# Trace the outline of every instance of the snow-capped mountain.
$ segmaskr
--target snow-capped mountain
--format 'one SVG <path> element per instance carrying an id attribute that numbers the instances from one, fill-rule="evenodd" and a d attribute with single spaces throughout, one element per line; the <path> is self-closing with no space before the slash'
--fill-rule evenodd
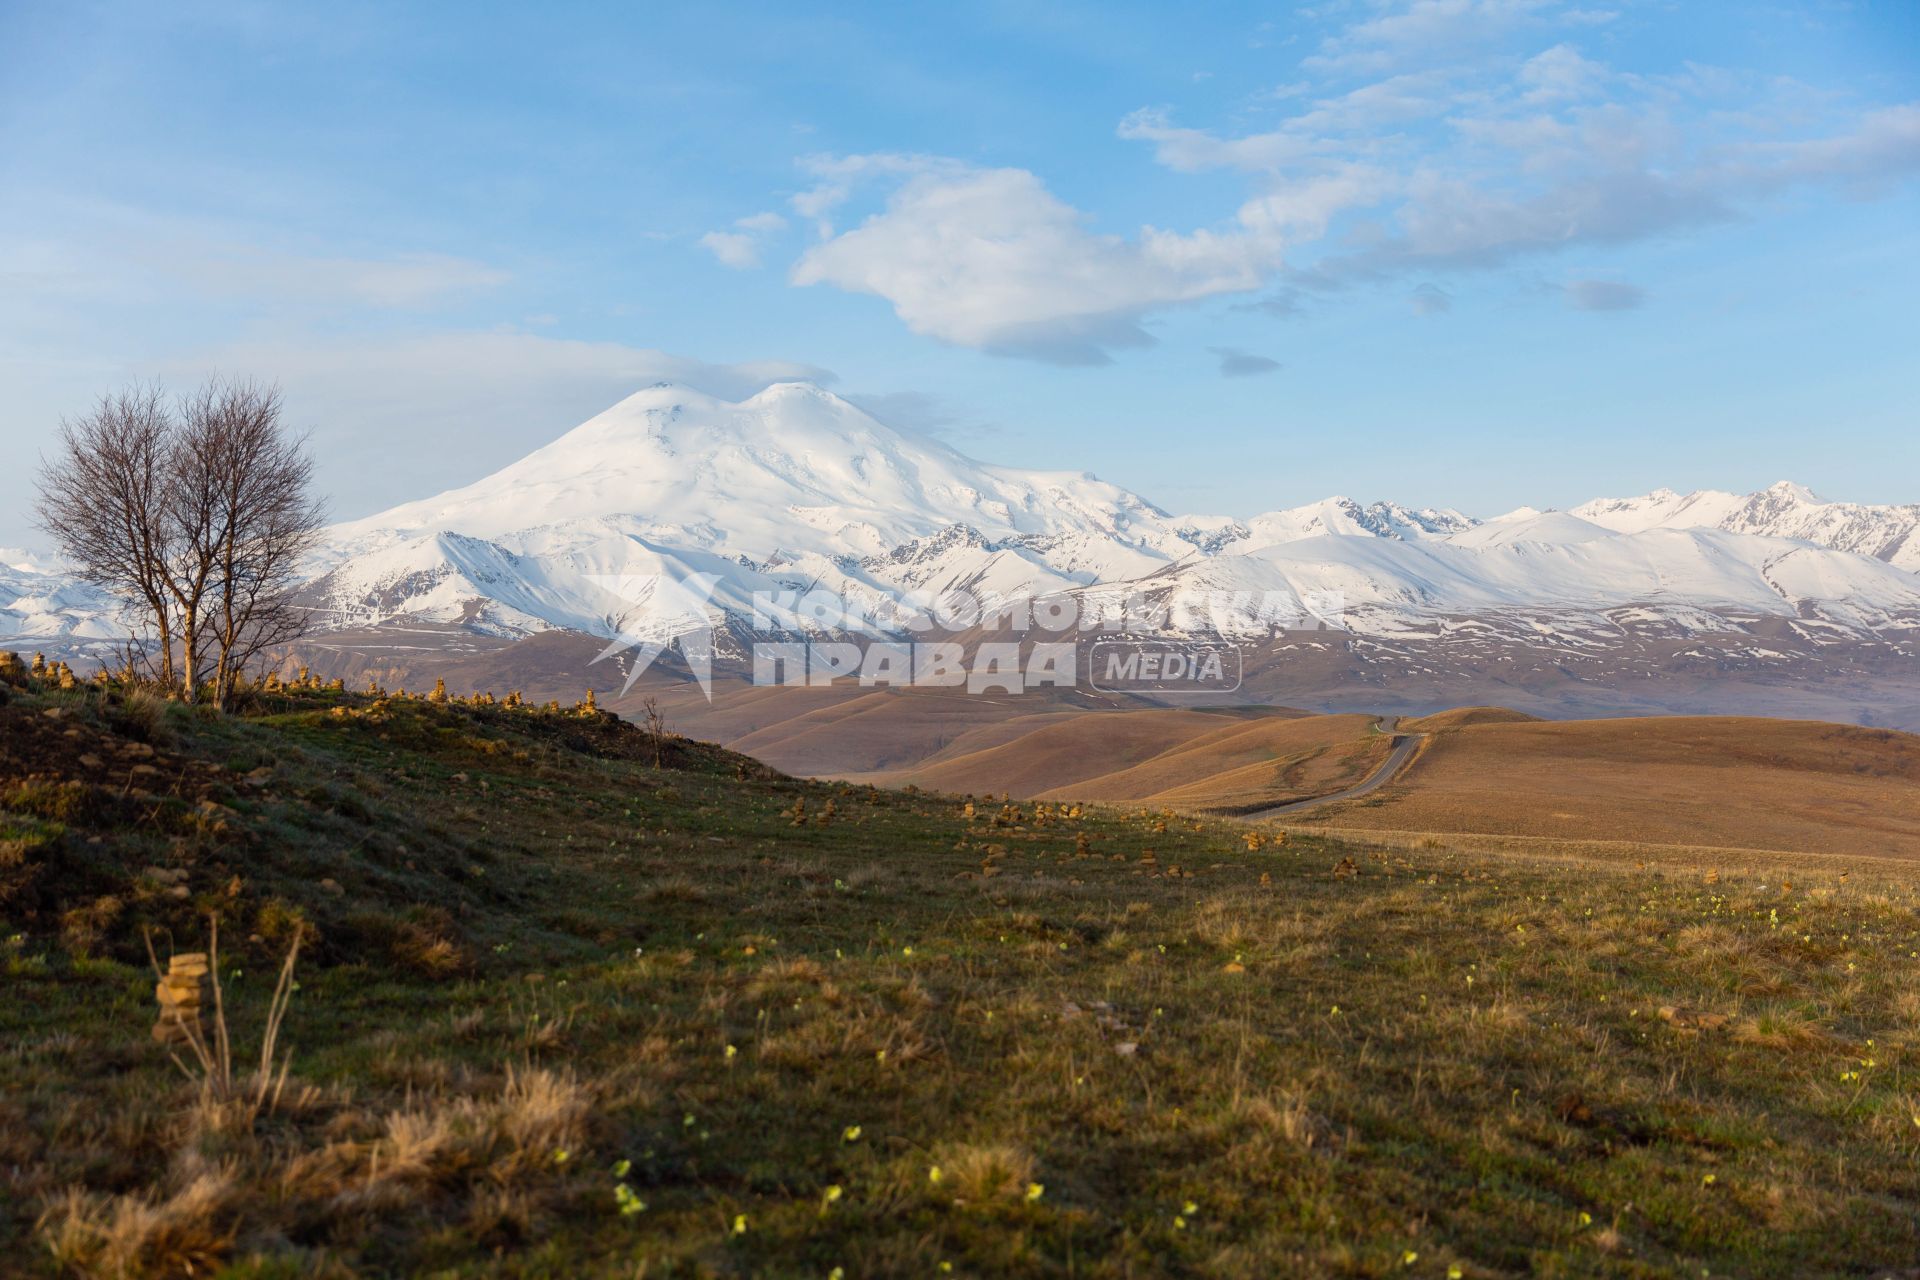
<path id="1" fill-rule="evenodd" d="M 1350 498 L 1337 496 L 1299 507 L 1269 512 L 1244 521 L 1190 515 L 1180 522 L 1179 532 L 1207 554 L 1236 553 L 1320 535 L 1364 536 L 1416 540 L 1444 538 L 1473 527 L 1476 521 L 1452 509 L 1411 509 L 1391 502 L 1376 502 L 1364 507 Z"/>
<path id="2" fill-rule="evenodd" d="M 509 636 L 554 627 L 611 635 L 633 619 L 621 586 L 649 575 L 703 573 L 716 580 L 715 602 L 740 617 L 755 594 L 820 590 L 852 601 L 857 618 L 877 617 L 899 598 L 965 589 L 983 597 L 1136 587 L 1181 601 L 1201 590 L 1257 590 L 1299 600 L 1343 595 L 1350 627 L 1402 635 L 1434 615 L 1643 607 L 1712 627 L 1701 610 L 1818 617 L 1869 630 L 1920 606 L 1920 578 L 1853 552 L 1885 548 L 1862 531 L 1905 509 L 1844 507 L 1782 485 L 1748 498 L 1711 493 L 1593 502 L 1573 512 L 1519 511 L 1485 522 L 1457 512 L 1337 498 L 1251 517 L 1171 516 L 1141 497 L 1084 473 L 1034 472 L 977 463 L 940 442 L 889 429 L 850 403 L 809 384 L 786 383 L 734 404 L 669 384 L 645 389 L 511 466 L 473 484 L 336 528 L 311 595 L 335 627 L 405 616 Z M 1825 546 L 1842 535 L 1858 545 Z"/>
<path id="3" fill-rule="evenodd" d="M 72 579 L 59 563 L 16 548 L 0 548 L 0 636 L 12 636 L 62 649 L 66 643 L 116 641 L 130 634 L 119 603 L 98 589 Z"/>
<path id="4" fill-rule="evenodd" d="M 530 531 L 563 528 L 581 521 L 614 521 L 622 532 L 758 561 L 778 555 L 874 556 L 950 526 L 967 525 L 991 540 L 1085 534 L 1109 544 L 1171 556 L 1190 549 L 1165 513 L 1133 494 L 1085 473 L 1028 471 L 980 464 L 939 442 L 888 428 L 848 402 L 808 383 L 779 383 L 740 403 L 729 402 L 665 383 L 635 394 L 523 459 L 471 485 L 336 528 L 334 541 L 347 555 L 438 532 L 526 540 Z"/>
<path id="5" fill-rule="evenodd" d="M 1653 528 L 1707 528 L 1798 539 L 1826 547 L 1865 555 L 1920 573 L 1920 504 L 1878 505 L 1826 501 L 1801 485 L 1783 481 L 1748 496 L 1704 489 L 1683 495 L 1664 488 L 1638 498 L 1595 500 L 1573 509 L 1574 515 L 1617 532 L 1636 532 Z"/>
<path id="6" fill-rule="evenodd" d="M 1652 529 L 1620 535 L 1562 512 L 1485 524 L 1443 541 L 1341 536 L 1305 538 L 1175 566 L 1124 588 L 1141 591 L 1167 611 L 1170 630 L 1215 632 L 1249 638 L 1271 633 L 1271 616 L 1313 619 L 1339 611 L 1341 629 L 1363 635 L 1404 636 L 1429 632 L 1443 619 L 1505 617 L 1547 637 L 1592 626 L 1620 631 L 1612 612 L 1628 611 L 1635 624 L 1727 632 L 1763 616 L 1807 621 L 1856 633 L 1896 632 L 1920 637 L 1920 577 L 1874 559 L 1782 538 L 1705 529 Z M 1094 587 L 1093 595 L 1120 588 Z"/>
<path id="7" fill-rule="evenodd" d="M 886 632 L 901 603 L 964 588 L 978 596 L 1142 594 L 1170 606 L 1173 625 L 1210 633 L 1243 634 L 1210 600 L 1250 592 L 1303 620 L 1333 620 L 1354 634 L 1384 639 L 1493 632 L 1544 645 L 1651 628 L 1677 635 L 1741 633 L 1769 619 L 1824 636 L 1912 639 L 1920 608 L 1920 508 L 1826 503 L 1790 484 L 1749 495 L 1657 492 L 1638 499 L 1598 500 L 1566 513 L 1525 508 L 1485 522 L 1455 511 L 1335 498 L 1247 518 L 1168 514 L 1142 497 L 1083 472 L 1040 472 L 978 463 L 941 442 L 887 427 L 847 401 L 806 383 L 782 383 L 735 403 L 667 383 L 642 390 L 493 476 L 329 530 L 303 594 L 322 630 L 424 624 L 461 634 L 509 639 L 557 629 L 610 638 L 646 625 L 653 581 L 698 582 L 731 630 Z M 81 640 L 120 634 L 111 602 L 11 553 L 0 570 L 0 632 Z M 825 625 L 800 603 L 808 591 L 846 600 L 852 614 Z"/>

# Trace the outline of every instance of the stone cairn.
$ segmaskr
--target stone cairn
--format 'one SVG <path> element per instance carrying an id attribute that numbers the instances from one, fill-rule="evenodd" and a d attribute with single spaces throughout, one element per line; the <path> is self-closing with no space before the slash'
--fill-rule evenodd
<path id="1" fill-rule="evenodd" d="M 168 1047 L 191 1043 L 197 1038 L 204 1042 L 203 1006 L 209 969 L 207 953 L 181 953 L 171 956 L 168 970 L 155 987 L 161 1015 L 152 1030 L 153 1039 Z"/>

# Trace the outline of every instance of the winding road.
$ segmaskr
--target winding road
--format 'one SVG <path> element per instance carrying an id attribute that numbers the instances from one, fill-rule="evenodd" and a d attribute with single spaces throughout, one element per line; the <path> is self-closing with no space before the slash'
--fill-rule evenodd
<path id="1" fill-rule="evenodd" d="M 1396 733 L 1400 716 L 1383 716 L 1376 719 L 1376 731 L 1394 735 L 1389 754 L 1380 767 L 1361 781 L 1346 789 L 1320 796 L 1299 800 L 1241 815 L 1243 821 L 1258 821 L 1292 815 L 1324 805 L 1368 795 L 1393 778 L 1404 766 L 1427 735 L 1423 733 Z"/>

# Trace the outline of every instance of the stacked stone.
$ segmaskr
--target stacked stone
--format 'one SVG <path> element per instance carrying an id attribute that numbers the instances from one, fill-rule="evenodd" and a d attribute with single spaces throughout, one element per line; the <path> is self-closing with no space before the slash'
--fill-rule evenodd
<path id="1" fill-rule="evenodd" d="M 168 971 L 156 986 L 156 996 L 162 1012 L 151 1033 L 155 1040 L 165 1045 L 189 1043 L 195 1036 L 204 1037 L 203 1009 L 205 989 L 209 971 L 208 956 L 204 953 L 181 953 L 171 957 Z"/>

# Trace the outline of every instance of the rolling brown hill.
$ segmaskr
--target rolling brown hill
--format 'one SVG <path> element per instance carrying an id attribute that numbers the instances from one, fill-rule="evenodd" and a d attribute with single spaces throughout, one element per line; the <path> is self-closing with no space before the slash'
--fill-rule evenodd
<path id="1" fill-rule="evenodd" d="M 1365 715 L 1313 716 L 1282 710 L 1232 712 L 1154 709 L 1057 715 L 1007 722 L 914 766 L 861 778 L 884 785 L 913 785 L 949 792 L 1007 794 L 1017 797 L 1121 803 L 1143 802 L 1197 810 L 1239 809 L 1326 793 L 1358 781 L 1385 757 L 1389 739 L 1373 731 L 1374 717 Z"/>
<path id="2" fill-rule="evenodd" d="M 1361 830 L 1502 835 L 1581 841 L 1620 841 L 1873 856 L 1920 856 L 1920 735 L 1820 722 L 1736 717 L 1670 717 L 1552 722 L 1474 719 L 1446 728 L 1444 717 L 1432 717 L 1434 730 L 1408 768 L 1386 786 L 1364 799 L 1328 805 L 1290 819 L 1290 825 Z"/>
<path id="3" fill-rule="evenodd" d="M 1327 830 L 1476 835 L 1489 839 L 1632 843 L 1910 857 L 1920 853 L 1920 736 L 1811 720 L 1686 716 L 1541 721 L 1502 706 L 1464 706 L 1401 721 L 1400 731 L 1428 736 L 1401 775 L 1370 795 L 1287 816 L 1289 825 Z M 1284 708 L 1172 708 L 1094 692 L 1042 690 L 1019 697 L 969 697 L 947 690 L 751 687 L 735 672 L 717 676 L 711 704 L 685 675 L 664 664 L 627 695 L 601 704 L 637 717 L 647 696 L 656 697 L 673 729 L 750 754 L 786 772 L 969 792 L 1238 812 L 1337 791 L 1365 777 L 1384 755 L 1386 741 L 1370 731 L 1371 717 L 1320 715 Z M 533 698 L 576 699 L 587 687 L 618 688 L 621 667 L 591 663 L 601 642 L 560 633 L 509 643 L 465 636 L 457 658 L 431 629 L 385 627 L 313 656 L 321 672 L 423 688 L 442 670 L 453 689 L 522 689 Z"/>
<path id="4" fill-rule="evenodd" d="M 952 754 L 871 779 L 886 785 L 919 785 L 928 789 L 1095 802 L 1147 802 L 1197 810 L 1249 807 L 1338 790 L 1366 774 L 1386 751 L 1386 739 L 1373 731 L 1373 716 L 1295 716 L 1291 714 L 1234 714 L 1163 709 L 1134 712 L 1089 712 L 1044 723 L 1009 741 Z"/>

